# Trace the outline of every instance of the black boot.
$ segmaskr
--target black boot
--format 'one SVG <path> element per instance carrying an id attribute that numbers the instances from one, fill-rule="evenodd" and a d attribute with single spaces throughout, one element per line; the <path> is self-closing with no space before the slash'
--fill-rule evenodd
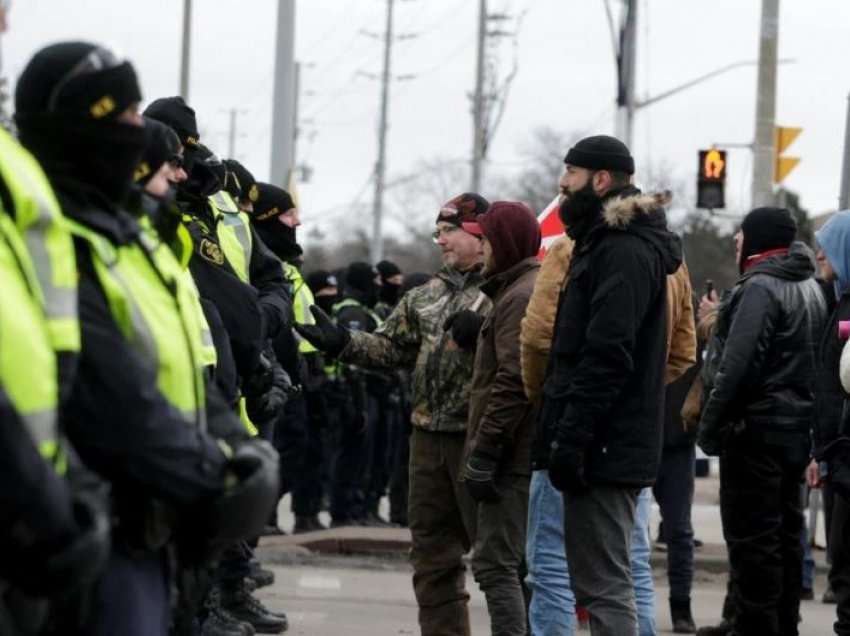
<path id="1" fill-rule="evenodd" d="M 286 617 L 273 614 L 263 606 L 261 602 L 252 596 L 243 583 L 229 590 L 223 590 L 222 603 L 225 609 L 237 619 L 250 624 L 257 633 L 274 634 L 283 633 L 288 627 L 288 621 Z"/>
<path id="2" fill-rule="evenodd" d="M 697 636 L 730 636 L 733 632 L 733 624 L 726 619 L 723 619 L 720 624 L 713 626 L 701 627 L 696 632 Z"/>
<path id="3" fill-rule="evenodd" d="M 214 587 L 210 592 L 205 602 L 205 606 L 207 615 L 202 624 L 200 636 L 254 636 L 255 631 L 249 623 L 241 622 L 234 617 L 221 606 L 220 590 Z"/>
<path id="4" fill-rule="evenodd" d="M 255 584 L 255 589 L 273 585 L 275 580 L 275 575 L 273 571 L 263 568 L 259 562 L 253 559 L 250 562 L 250 571 L 247 576 Z"/>
<path id="5" fill-rule="evenodd" d="M 697 630 L 692 615 L 690 598 L 684 599 L 670 599 L 670 611 L 674 634 L 695 634 Z"/>

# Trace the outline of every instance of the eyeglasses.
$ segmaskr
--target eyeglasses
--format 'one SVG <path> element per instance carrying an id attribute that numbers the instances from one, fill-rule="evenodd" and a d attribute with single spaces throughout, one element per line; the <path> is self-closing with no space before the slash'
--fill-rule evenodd
<path id="1" fill-rule="evenodd" d="M 461 228 L 452 225 L 436 229 L 431 235 L 435 243 L 443 236 L 447 236 L 461 229 Z"/>

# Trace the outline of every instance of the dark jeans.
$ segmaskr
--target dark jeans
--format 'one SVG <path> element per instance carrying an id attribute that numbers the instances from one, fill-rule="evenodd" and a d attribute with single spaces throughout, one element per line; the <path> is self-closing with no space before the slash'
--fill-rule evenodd
<path id="1" fill-rule="evenodd" d="M 288 400 L 280 417 L 277 421 L 274 428 L 274 446 L 280 457 L 280 492 L 281 496 L 293 490 L 294 486 L 298 483 L 304 464 L 307 428 L 307 413 L 304 398 L 296 395 Z"/>
<path id="2" fill-rule="evenodd" d="M 695 446 L 664 448 L 657 480 L 652 492 L 659 506 L 663 527 L 663 539 L 668 546 L 667 561 L 667 571 L 670 590 L 670 600 L 683 602 L 690 599 L 694 570 L 694 535 L 691 522 L 691 515 L 694 491 Z"/>
<path id="3" fill-rule="evenodd" d="M 608 486 L 592 486 L 588 491 L 577 494 L 564 493 L 565 541 L 567 560 L 570 578 L 577 605 L 585 607 L 591 615 L 591 633 L 595 636 L 630 636 L 638 633 L 637 611 L 630 562 L 630 544 L 639 489 Z"/>
<path id="4" fill-rule="evenodd" d="M 850 502 L 841 495 L 835 493 L 833 499 L 832 517 L 830 528 L 830 548 L 832 552 L 832 562 L 829 574 L 830 584 L 837 598 L 837 621 L 834 626 L 836 634 L 840 636 L 850 636 Z"/>
<path id="5" fill-rule="evenodd" d="M 376 408 L 373 400 L 367 399 L 367 422 L 362 422 L 362 416 L 353 409 L 340 411 L 339 433 L 332 482 L 330 515 L 335 523 L 345 523 L 362 518 L 365 513 L 365 493 L 368 482 L 369 430 L 376 417 Z"/>
<path id="6" fill-rule="evenodd" d="M 740 636 L 794 636 L 798 635 L 797 622 L 802 581 L 802 551 L 800 536 L 803 521 L 800 492 L 800 480 L 808 460 L 808 449 L 768 445 L 742 440 L 735 440 L 721 457 L 720 488 L 721 514 L 731 567 L 737 583 L 735 633 Z"/>
<path id="7" fill-rule="evenodd" d="M 392 474 L 389 487 L 390 513 L 390 521 L 404 526 L 408 525 L 409 468 L 411 426 L 409 413 L 403 412 L 397 428 L 394 433 Z"/>
<path id="8" fill-rule="evenodd" d="M 398 422 L 400 405 L 392 401 L 389 396 L 372 395 L 376 409 L 375 417 L 370 423 L 368 434 L 368 457 L 367 461 L 368 479 L 365 489 L 366 509 L 377 514 L 380 501 L 387 492 L 391 477 L 391 435 Z"/>
<path id="9" fill-rule="evenodd" d="M 504 475 L 498 481 L 500 501 L 477 503 L 477 514 L 473 519 L 475 524 L 470 533 L 473 538 L 472 570 L 476 581 L 485 596 L 490 619 L 492 636 L 525 636 L 527 631 L 526 604 L 523 582 L 526 573 L 524 552 L 527 526 L 530 476 Z"/>
<path id="10" fill-rule="evenodd" d="M 301 463 L 302 469 L 295 482 L 292 492 L 292 509 L 295 515 L 301 517 L 313 517 L 319 513 L 323 494 L 322 473 L 325 458 L 322 428 L 327 421 L 327 412 L 322 395 L 314 392 L 304 392 L 304 398 L 306 409 L 306 428 L 304 438 L 304 457 Z"/>
<path id="11" fill-rule="evenodd" d="M 164 551 L 137 557 L 128 556 L 118 551 L 113 551 L 97 590 L 89 623 L 82 633 L 94 636 L 112 636 L 116 634 L 131 636 L 167 635 L 171 618 L 170 592 Z"/>
<path id="12" fill-rule="evenodd" d="M 414 428 L 411 436 L 410 457 L 410 482 L 409 517 L 412 540 L 410 558 L 413 569 L 413 586 L 419 609 L 418 619 L 422 636 L 470 636 L 468 607 L 469 595 L 466 590 L 464 556 L 471 548 L 469 529 L 473 526 L 476 507 L 465 487 L 458 479 L 465 440 L 465 433 L 443 433 L 429 432 Z"/>

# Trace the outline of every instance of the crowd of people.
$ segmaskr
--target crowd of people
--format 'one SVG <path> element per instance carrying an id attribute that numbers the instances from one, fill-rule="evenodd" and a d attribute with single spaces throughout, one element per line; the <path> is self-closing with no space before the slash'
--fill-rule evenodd
<path id="1" fill-rule="evenodd" d="M 836 634 L 850 634 L 850 436 L 845 405 L 850 385 L 850 212 L 837 212 L 817 234 L 817 253 L 799 241 L 789 210 L 767 206 L 747 213 L 736 236 L 740 278 L 733 290 L 696 299 L 678 236 L 666 227 L 667 193 L 642 193 L 634 184 L 635 162 L 623 142 L 601 134 L 578 141 L 565 155 L 559 214 L 567 232 L 541 254 L 540 225 L 527 205 L 464 192 L 438 209 L 434 237 L 444 264 L 435 274 L 404 274 L 393 262 L 355 262 L 337 271 L 308 270 L 297 236 L 301 212 L 288 191 L 256 178 L 235 159 L 221 160 L 199 135 L 195 111 L 181 97 L 154 98 L 141 113 L 142 91 L 132 64 L 95 43 L 63 42 L 43 48 L 28 62 L 16 85 L 14 119 L 18 137 L 0 130 L 0 467 L 3 476 L 0 557 L 0 634 L 238 635 L 285 632 L 289 619 L 263 605 L 253 593 L 275 579 L 253 556 L 260 535 L 279 534 L 278 506 L 289 492 L 297 533 L 324 529 L 318 513 L 327 509 L 333 526 L 408 525 L 419 626 L 424 636 L 470 635 L 465 556 L 486 599 L 492 635 L 565 636 L 577 632 L 576 611 L 585 610 L 594 635 L 656 634 L 649 517 L 653 496 L 659 505 L 668 552 L 669 608 L 675 633 L 697 633 L 691 610 L 695 544 L 691 520 L 696 445 L 720 459 L 720 502 L 731 572 L 722 623 L 698 634 L 797 635 L 800 599 L 812 590 L 804 575 L 803 481 L 825 491 Z"/>

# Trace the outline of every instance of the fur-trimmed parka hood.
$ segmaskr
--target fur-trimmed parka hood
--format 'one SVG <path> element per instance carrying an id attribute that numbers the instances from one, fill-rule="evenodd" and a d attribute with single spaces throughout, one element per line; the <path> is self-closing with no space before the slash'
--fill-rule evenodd
<path id="1" fill-rule="evenodd" d="M 602 214 L 602 224 L 607 230 L 631 232 L 640 236 L 653 245 L 662 257 L 667 274 L 673 274 L 683 262 L 681 241 L 679 237 L 668 230 L 664 207 L 672 201 L 672 194 L 668 191 L 653 193 L 642 193 L 639 189 L 630 186 L 603 201 Z"/>

